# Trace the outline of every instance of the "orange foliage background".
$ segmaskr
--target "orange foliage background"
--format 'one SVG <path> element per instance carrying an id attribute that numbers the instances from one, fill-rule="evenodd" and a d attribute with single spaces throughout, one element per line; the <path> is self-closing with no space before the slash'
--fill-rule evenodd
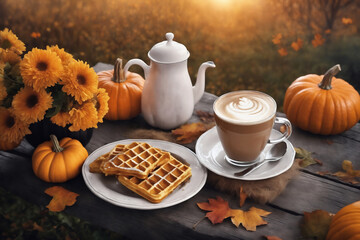
<path id="1" fill-rule="evenodd" d="M 8 26 L 27 46 L 27 51 L 33 47 L 43 48 L 47 45 L 57 44 L 78 58 L 84 60 L 93 65 L 98 62 L 113 63 L 118 56 L 126 61 L 135 58 L 140 58 L 149 63 L 147 53 L 154 44 L 164 40 L 165 32 L 173 32 L 175 36 L 174 40 L 184 44 L 191 54 L 188 63 L 190 75 L 195 82 L 197 70 L 201 63 L 208 60 L 213 60 L 217 67 L 206 72 L 206 90 L 217 95 L 233 90 L 244 89 L 255 89 L 269 93 L 275 98 L 281 108 L 286 88 L 299 76 L 311 73 L 322 74 L 329 68 L 337 63 L 341 64 L 343 71 L 338 75 L 359 89 L 360 69 L 360 52 L 359 16 L 360 10 L 359 1 L 355 1 L 338 11 L 332 28 L 328 29 L 323 15 L 314 3 L 313 10 L 305 20 L 299 9 L 289 7 L 276 0 L 209 0 L 205 1 L 187 0 L 135 0 L 131 1 L 121 0 L 0 0 L 0 30 Z M 142 73 L 140 69 L 134 67 L 133 71 Z"/>

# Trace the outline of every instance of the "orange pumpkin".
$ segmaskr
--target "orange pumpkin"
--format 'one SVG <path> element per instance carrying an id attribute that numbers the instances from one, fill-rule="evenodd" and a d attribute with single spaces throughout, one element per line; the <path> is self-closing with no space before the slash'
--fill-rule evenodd
<path id="1" fill-rule="evenodd" d="M 353 203 L 346 206 L 336 213 L 332 220 L 330 224 L 329 230 L 327 234 L 326 240 L 345 240 L 343 239 L 355 240 L 360 239 L 360 201 L 358 201 Z"/>
<path id="2" fill-rule="evenodd" d="M 286 91 L 283 108 L 285 113 L 292 124 L 302 129 L 316 134 L 327 135 L 338 134 L 347 130 L 354 126 L 360 120 L 360 98 L 359 94 L 352 86 L 342 79 L 333 77 L 341 70 L 339 64 L 330 69 L 322 76 L 311 74 L 300 77 L 293 82 Z"/>
<path id="3" fill-rule="evenodd" d="M 67 137 L 62 139 L 59 143 L 55 135 L 50 135 L 51 141 L 47 141 L 39 145 L 35 150 L 32 156 L 32 167 L 34 172 L 36 176 L 43 180 L 47 182 L 64 182 L 73 178 L 77 176 L 80 172 L 81 167 L 85 160 L 88 156 L 88 152 L 78 140 L 72 139 Z"/>
<path id="4" fill-rule="evenodd" d="M 103 71 L 98 73 L 99 85 L 100 88 L 104 88 L 107 92 L 110 98 L 108 103 L 109 107 L 109 112 L 105 115 L 105 119 L 112 120 L 125 120 L 130 119 L 138 115 L 141 111 L 141 97 L 144 84 L 144 79 L 138 74 L 130 72 L 127 72 L 126 76 L 124 76 L 124 72 L 122 68 L 122 59 L 117 59 L 114 66 L 114 70 Z"/>

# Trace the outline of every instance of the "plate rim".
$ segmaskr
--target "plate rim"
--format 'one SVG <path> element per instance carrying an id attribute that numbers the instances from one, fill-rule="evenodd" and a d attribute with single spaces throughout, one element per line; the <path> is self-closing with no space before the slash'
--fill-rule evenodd
<path id="1" fill-rule="evenodd" d="M 90 191 L 96 196 L 103 200 L 112 204 L 118 206 L 131 209 L 144 210 L 148 210 L 161 209 L 173 206 L 181 203 L 191 198 L 197 194 L 204 186 L 207 180 L 207 176 L 208 174 L 207 169 L 200 161 L 197 155 L 190 149 L 186 147 L 179 144 L 163 140 L 155 139 L 123 139 L 108 143 L 99 147 L 92 152 L 86 159 L 82 167 L 82 174 L 85 184 Z M 91 181 L 87 178 L 87 174 L 89 174 L 86 167 L 90 164 L 91 158 L 103 149 L 110 145 L 125 144 L 130 143 L 135 141 L 140 142 L 146 142 L 155 147 L 157 147 L 148 142 L 152 142 L 156 144 L 171 145 L 177 148 L 182 151 L 185 151 L 192 155 L 199 164 L 202 174 L 198 185 L 194 187 L 190 194 L 186 195 L 184 198 L 164 204 L 163 202 L 158 203 L 154 203 L 148 202 L 145 198 L 146 204 L 142 205 L 136 204 L 126 203 L 119 201 L 115 201 L 102 192 L 100 192 L 91 185 Z M 190 181 L 184 186 L 190 186 L 191 179 L 190 177 Z M 116 194 L 123 195 L 122 193 L 117 192 Z M 166 151 L 168 149 L 160 148 Z M 143 198 L 140 195 L 139 198 Z"/>
<path id="2" fill-rule="evenodd" d="M 287 145 L 291 147 L 291 150 L 286 150 L 288 151 L 292 151 L 292 156 L 290 161 L 289 166 L 288 166 L 280 171 L 265 177 L 259 177 L 250 179 L 249 177 L 245 176 L 240 177 L 231 175 L 229 174 L 227 175 L 222 172 L 213 169 L 209 167 L 208 166 L 204 161 L 198 150 L 200 147 L 199 145 L 203 138 L 205 138 L 209 133 L 210 135 L 210 131 L 216 131 L 216 126 L 215 126 L 203 133 L 198 139 L 195 148 L 196 155 L 197 155 L 200 162 L 202 164 L 210 171 L 221 176 L 232 179 L 247 181 L 253 181 L 264 180 L 272 178 L 277 176 L 285 172 L 290 169 L 293 164 L 295 160 L 294 158 L 296 153 L 292 143 L 287 139 L 283 141 L 287 143 Z M 275 129 L 272 129 L 273 130 L 271 131 L 280 132 Z"/>

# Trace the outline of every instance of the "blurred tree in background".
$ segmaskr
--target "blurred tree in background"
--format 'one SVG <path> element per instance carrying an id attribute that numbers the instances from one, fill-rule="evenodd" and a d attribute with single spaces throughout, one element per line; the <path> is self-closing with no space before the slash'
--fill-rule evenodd
<path id="1" fill-rule="evenodd" d="M 278 102 L 280 111 L 286 89 L 297 77 L 311 73 L 322 74 L 329 68 L 338 63 L 343 67 L 337 77 L 344 78 L 360 91 L 360 36 L 359 32 L 360 12 L 360 0 L 208 0 L 204 1 L 188 0 L 102 0 L 0 0 L 0 28 L 8 27 L 26 44 L 28 50 L 34 47 L 43 48 L 47 45 L 58 45 L 73 54 L 75 58 L 86 60 L 91 66 L 99 62 L 113 63 L 118 56 L 126 61 L 133 58 L 140 58 L 149 63 L 147 53 L 155 43 L 165 40 L 165 32 L 174 32 L 175 40 L 185 45 L 191 54 L 188 63 L 190 75 L 194 81 L 200 63 L 212 59 L 217 67 L 206 72 L 206 91 L 219 95 L 229 91 L 243 89 L 257 89 L 271 94 Z M 142 73 L 140 69 L 134 67 L 133 71 Z"/>

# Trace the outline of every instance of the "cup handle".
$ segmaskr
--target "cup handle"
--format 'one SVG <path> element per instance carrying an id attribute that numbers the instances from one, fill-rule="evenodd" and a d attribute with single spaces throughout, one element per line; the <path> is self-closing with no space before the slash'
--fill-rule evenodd
<path id="1" fill-rule="evenodd" d="M 130 60 L 126 63 L 124 67 L 124 71 L 125 75 L 126 75 L 129 69 L 132 65 L 138 65 L 143 68 L 144 72 L 145 78 L 146 79 L 150 69 L 150 65 L 149 67 L 145 62 L 140 59 L 132 59 Z"/>
<path id="2" fill-rule="evenodd" d="M 270 139 L 269 138 L 268 143 L 273 144 L 275 144 L 283 141 L 290 137 L 290 136 L 292 132 L 292 126 L 290 122 L 287 118 L 280 117 L 276 117 L 274 123 L 277 124 L 281 124 L 285 125 L 286 129 L 285 131 L 279 139 Z"/>

